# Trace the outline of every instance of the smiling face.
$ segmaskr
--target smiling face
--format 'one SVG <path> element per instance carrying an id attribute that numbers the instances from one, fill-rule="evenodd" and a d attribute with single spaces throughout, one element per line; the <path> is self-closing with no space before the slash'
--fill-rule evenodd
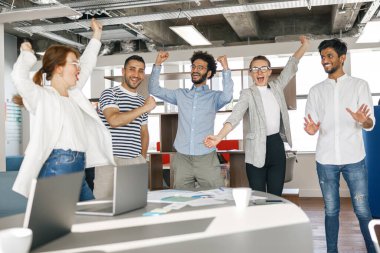
<path id="1" fill-rule="evenodd" d="M 260 68 L 259 69 L 258 71 L 251 71 L 250 74 L 251 77 L 254 82 L 257 86 L 267 86 L 269 79 L 270 76 L 272 72 L 270 69 L 264 72 L 260 69 L 261 68 L 265 67 L 269 67 L 269 65 L 267 61 L 263 60 L 256 60 L 254 61 L 253 61 L 250 67 L 251 69 L 256 68 Z"/>
<path id="2" fill-rule="evenodd" d="M 192 81 L 197 87 L 197 85 L 201 85 L 206 83 L 207 79 L 211 74 L 211 71 L 208 70 L 207 65 L 208 65 L 206 61 L 200 59 L 196 59 L 192 64 L 191 69 L 191 75 Z"/>
<path id="3" fill-rule="evenodd" d="M 339 57 L 337 52 L 332 48 L 331 49 L 330 47 L 325 49 L 320 52 L 321 58 L 321 63 L 326 73 L 330 75 L 334 75 L 337 71 L 342 71 L 344 60 L 345 62 L 346 55 L 344 54 Z"/>
<path id="4" fill-rule="evenodd" d="M 80 67 L 79 62 L 76 56 L 73 52 L 69 52 L 66 57 L 66 63 L 62 68 L 59 73 L 62 78 L 64 82 L 64 86 L 67 88 L 74 87 L 79 79 Z"/>
<path id="5" fill-rule="evenodd" d="M 130 60 L 122 71 L 123 75 L 123 87 L 132 92 L 136 92 L 136 90 L 143 80 L 144 80 L 145 76 L 145 65 L 143 62 L 135 60 Z"/>

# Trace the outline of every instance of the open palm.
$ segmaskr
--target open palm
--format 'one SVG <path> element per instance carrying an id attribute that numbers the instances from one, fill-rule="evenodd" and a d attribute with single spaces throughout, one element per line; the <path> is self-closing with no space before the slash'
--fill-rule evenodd
<path id="1" fill-rule="evenodd" d="M 367 105 L 363 104 L 362 104 L 359 109 L 355 112 L 352 111 L 348 108 L 346 108 L 347 112 L 349 112 L 353 119 L 359 123 L 363 123 L 366 122 L 370 115 L 369 112 L 370 110 Z"/>
<path id="2" fill-rule="evenodd" d="M 310 115 L 311 114 L 308 114 L 308 118 L 304 117 L 305 122 L 304 123 L 304 130 L 310 135 L 314 135 L 319 130 L 320 126 L 320 122 L 316 123 L 313 120 Z"/>

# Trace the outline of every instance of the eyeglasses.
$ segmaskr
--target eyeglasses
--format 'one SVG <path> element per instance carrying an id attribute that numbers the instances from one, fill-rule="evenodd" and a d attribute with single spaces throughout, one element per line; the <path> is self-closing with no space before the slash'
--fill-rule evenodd
<path id="1" fill-rule="evenodd" d="M 253 67 L 249 69 L 249 72 L 257 73 L 258 71 L 262 71 L 260 72 L 264 73 L 271 69 L 269 66 L 263 66 L 261 67 Z"/>
<path id="2" fill-rule="evenodd" d="M 193 64 L 193 65 L 190 66 L 192 70 L 197 69 L 195 70 L 201 71 L 205 69 L 206 69 L 208 68 L 201 65 L 197 65 L 197 66 Z"/>
<path id="3" fill-rule="evenodd" d="M 74 65 L 78 70 L 80 67 L 80 62 L 78 61 L 72 61 L 74 62 L 69 62 L 69 64 Z"/>

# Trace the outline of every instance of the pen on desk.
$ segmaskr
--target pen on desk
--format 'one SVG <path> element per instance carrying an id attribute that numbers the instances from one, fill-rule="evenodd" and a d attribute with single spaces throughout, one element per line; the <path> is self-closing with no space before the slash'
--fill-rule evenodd
<path id="1" fill-rule="evenodd" d="M 221 187 L 219 187 L 219 190 L 223 191 L 225 190 Z"/>
<path id="2" fill-rule="evenodd" d="M 267 204 L 268 203 L 272 203 L 271 202 L 273 203 L 278 202 L 282 202 L 282 200 L 278 199 L 266 199 Z"/>

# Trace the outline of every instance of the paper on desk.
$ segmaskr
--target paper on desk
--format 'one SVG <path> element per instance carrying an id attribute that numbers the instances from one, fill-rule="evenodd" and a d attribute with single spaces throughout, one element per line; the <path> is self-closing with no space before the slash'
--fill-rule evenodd
<path id="1" fill-rule="evenodd" d="M 175 196 L 191 197 L 192 195 L 196 194 L 196 192 L 190 191 L 178 190 L 172 189 L 167 189 L 169 190 L 148 191 L 148 202 L 155 203 L 173 203 L 170 201 L 163 201 L 162 199 Z"/>
<path id="2" fill-rule="evenodd" d="M 227 203 L 224 201 L 222 201 L 211 198 L 200 198 L 190 201 L 186 202 L 188 205 L 194 207 L 201 206 L 214 205 Z"/>
<path id="3" fill-rule="evenodd" d="M 232 188 L 231 188 L 219 187 L 221 188 L 213 189 L 205 191 L 198 192 L 199 194 L 203 194 L 212 195 L 214 200 L 233 200 L 232 192 Z M 253 195 L 252 197 L 251 195 L 251 200 L 262 199 L 268 199 L 265 197 L 257 196 Z M 253 192 L 254 194 L 254 191 Z"/>

